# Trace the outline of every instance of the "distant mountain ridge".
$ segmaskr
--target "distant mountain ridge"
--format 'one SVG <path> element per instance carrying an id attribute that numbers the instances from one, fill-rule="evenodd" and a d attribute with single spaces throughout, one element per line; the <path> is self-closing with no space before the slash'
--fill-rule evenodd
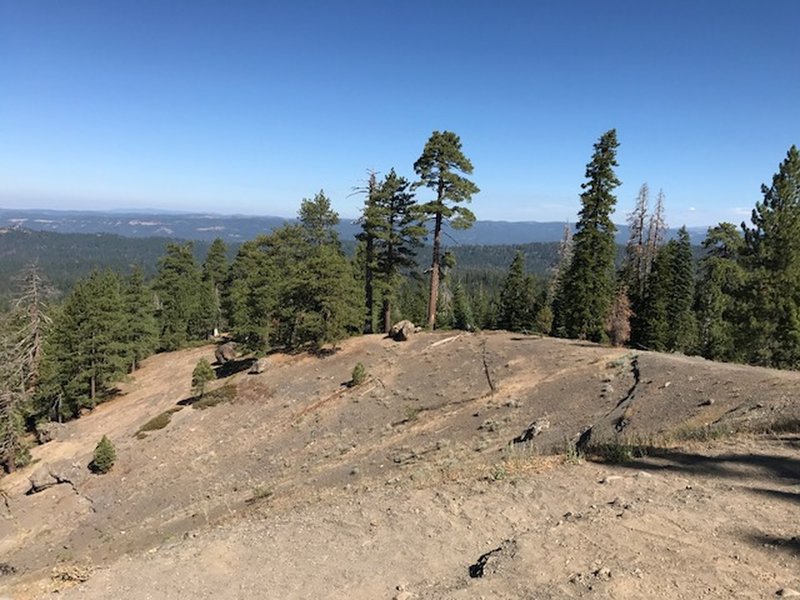
<path id="1" fill-rule="evenodd" d="M 23 227 L 34 230 L 61 233 L 110 233 L 128 237 L 164 237 L 194 240 L 210 241 L 218 237 L 229 243 L 243 242 L 295 220 L 271 216 L 225 215 L 206 213 L 172 213 L 156 211 L 76 211 L 33 209 L 0 209 L 0 227 Z M 445 245 L 501 245 L 559 241 L 563 235 L 565 222 L 537 222 L 478 221 L 468 230 L 445 229 Z M 361 230 L 356 220 L 343 218 L 338 227 L 342 240 L 350 240 Z M 705 235 L 706 227 L 689 228 L 693 243 L 698 244 Z M 617 225 L 617 243 L 624 244 L 627 240 L 629 231 L 627 225 Z M 674 236 L 676 230 L 669 230 L 669 237 Z"/>

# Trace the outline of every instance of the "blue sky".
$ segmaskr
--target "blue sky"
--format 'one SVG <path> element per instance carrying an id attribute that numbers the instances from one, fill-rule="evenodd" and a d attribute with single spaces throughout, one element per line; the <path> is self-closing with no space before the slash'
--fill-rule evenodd
<path id="1" fill-rule="evenodd" d="M 471 205 L 479 219 L 575 221 L 585 166 L 597 137 L 614 126 L 620 141 L 617 222 L 623 221 L 642 182 L 665 192 L 669 225 L 704 225 L 745 219 L 791 144 L 800 144 L 800 53 L 797 47 L 800 5 L 796 0 L 484 2 L 345 2 L 73 1 L 0 0 L 0 207 L 99 208 L 134 207 L 293 216 L 301 200 L 324 188 L 343 217 L 356 215 L 363 199 L 347 195 L 365 180 L 367 168 L 413 176 L 412 166 L 433 129 L 458 132 L 475 168 L 473 178 L 482 190 Z"/>

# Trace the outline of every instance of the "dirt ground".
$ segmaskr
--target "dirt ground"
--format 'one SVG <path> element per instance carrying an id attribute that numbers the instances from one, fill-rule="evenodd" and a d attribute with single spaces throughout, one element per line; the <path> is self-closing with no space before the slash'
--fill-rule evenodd
<path id="1" fill-rule="evenodd" d="M 0 593 L 12 598 L 270 598 L 763 598 L 800 589 L 800 437 L 795 433 L 800 416 L 800 374 L 505 333 L 463 334 L 419 334 L 402 344 L 375 335 L 349 340 L 333 356 L 272 355 L 261 375 L 248 374 L 246 360 L 214 384 L 236 386 L 233 400 L 200 411 L 188 405 L 190 374 L 199 357 L 214 358 L 212 346 L 152 357 L 114 400 L 60 430 L 54 440 L 32 450 L 36 463 L 0 481 Z M 98 477 L 85 470 L 95 443 L 107 433 L 120 456 L 112 472 Z M 623 456 L 622 463 L 563 455 L 577 443 L 590 450 L 605 447 L 604 457 Z M 136 435 L 143 424 L 166 411 L 176 409 L 166 427 Z M 55 473 L 61 481 L 37 493 L 25 495 L 42 474 Z M 354 364 L 362 361 L 370 376 L 361 386 L 347 386 Z M 729 436 L 731 429 L 761 432 Z"/>

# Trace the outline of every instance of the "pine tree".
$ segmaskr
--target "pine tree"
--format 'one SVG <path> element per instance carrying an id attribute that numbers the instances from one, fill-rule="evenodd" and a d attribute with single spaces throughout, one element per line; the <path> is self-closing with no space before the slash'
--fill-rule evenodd
<path id="1" fill-rule="evenodd" d="M 20 288 L 12 302 L 11 310 L 0 318 L 0 462 L 8 473 L 27 460 L 27 450 L 22 438 L 24 431 L 24 419 L 31 410 L 31 403 L 39 382 L 45 335 L 51 324 L 46 298 L 53 292 L 42 276 L 37 265 L 33 264 L 26 267 L 18 280 Z"/>
<path id="2" fill-rule="evenodd" d="M 420 179 L 414 184 L 415 188 L 423 186 L 434 190 L 436 194 L 435 199 L 421 206 L 423 211 L 434 223 L 429 297 L 427 315 L 427 328 L 434 329 L 439 295 L 440 274 L 442 253 L 442 227 L 446 223 L 457 229 L 465 229 L 471 227 L 475 220 L 474 214 L 463 205 L 470 202 L 473 195 L 481 191 L 473 182 L 458 174 L 460 172 L 470 176 L 473 170 L 472 164 L 461 150 L 461 141 L 457 135 L 448 131 L 434 131 L 426 144 L 420 157 L 414 164 L 414 169 Z"/>
<path id="3" fill-rule="evenodd" d="M 566 302 L 565 277 L 571 265 L 573 252 L 573 239 L 571 227 L 567 222 L 564 227 L 562 239 L 559 245 L 558 262 L 551 269 L 551 278 L 548 286 L 545 305 L 550 310 L 544 312 L 541 319 L 537 319 L 542 327 L 550 322 L 550 328 L 542 332 L 546 334 L 552 334 L 562 337 L 567 336 L 563 321 Z"/>
<path id="4" fill-rule="evenodd" d="M 629 341 L 631 332 L 631 327 L 630 323 L 632 312 L 630 305 L 629 292 L 623 283 L 618 287 L 611 310 L 608 315 L 606 323 L 606 331 L 611 344 L 615 346 L 623 346 Z"/>
<path id="5" fill-rule="evenodd" d="M 122 292 L 122 283 L 118 275 L 111 272 L 95 272 L 78 282 L 65 303 L 63 309 L 54 323 L 52 334 L 47 337 L 44 356 L 47 367 L 43 364 L 42 371 L 47 374 L 47 379 L 42 381 L 42 400 L 45 405 L 58 405 L 59 417 L 63 414 L 74 417 L 78 416 L 82 408 L 93 408 L 97 402 L 111 391 L 111 384 L 126 373 L 129 361 L 128 346 L 126 342 L 126 322 Z"/>
<path id="6" fill-rule="evenodd" d="M 349 263 L 338 247 L 330 244 L 314 248 L 311 254 L 301 270 L 295 273 L 286 301 L 293 311 L 290 342 L 290 346 L 297 347 L 309 344 L 315 349 L 320 349 L 327 344 L 332 344 L 335 348 L 336 343 L 358 330 L 358 290 Z"/>
<path id="7" fill-rule="evenodd" d="M 763 201 L 756 204 L 751 217 L 752 227 L 742 223 L 745 240 L 742 262 L 748 273 L 744 291 L 749 317 L 745 323 L 748 360 L 760 364 L 783 368 L 800 368 L 800 152 L 792 145 L 769 186 L 762 185 Z"/>
<path id="8" fill-rule="evenodd" d="M 324 191 L 320 190 L 312 199 L 303 199 L 299 210 L 298 217 L 308 243 L 314 246 L 329 244 L 340 244 L 335 227 L 339 222 L 339 216 L 331 207 L 330 199 L 325 196 Z"/>
<path id="9" fill-rule="evenodd" d="M 260 236 L 254 240 L 243 243 L 230 267 L 229 276 L 222 295 L 223 314 L 231 329 L 234 339 L 253 350 L 264 350 L 269 339 L 271 318 L 277 304 L 278 273 L 271 263 L 267 252 L 271 244 L 271 238 L 280 234 L 275 232 L 272 236 Z"/>
<path id="10" fill-rule="evenodd" d="M 125 340 L 128 354 L 129 368 L 131 372 L 138 368 L 140 361 L 153 353 L 157 347 L 158 339 L 158 330 L 154 312 L 153 292 L 146 285 L 142 268 L 136 265 L 128 279 L 124 288 L 124 313 L 126 317 Z"/>
<path id="11" fill-rule="evenodd" d="M 194 396 L 200 398 L 204 395 L 206 387 L 209 382 L 214 380 L 216 376 L 214 371 L 207 359 L 201 358 L 197 363 L 192 373 L 191 385 Z"/>
<path id="12" fill-rule="evenodd" d="M 382 331 L 388 333 L 392 325 L 392 302 L 397 290 L 398 280 L 401 270 L 416 267 L 415 252 L 426 232 L 421 220 L 423 216 L 409 189 L 410 184 L 405 178 L 397 175 L 393 168 L 375 190 L 371 206 L 369 219 L 372 223 L 374 271 L 375 282 L 382 298 Z"/>
<path id="13" fill-rule="evenodd" d="M 93 459 L 89 466 L 91 471 L 97 474 L 104 474 L 110 471 L 116 461 L 117 457 L 115 447 L 105 434 L 101 439 L 96 446 L 93 455 Z"/>
<path id="14" fill-rule="evenodd" d="M 636 305 L 636 299 L 640 299 L 643 293 L 647 276 L 651 266 L 651 262 L 648 250 L 648 221 L 649 187 L 645 182 L 640 188 L 633 211 L 628 215 L 629 237 L 626 247 L 625 260 L 623 267 L 624 279 L 630 294 Z"/>
<path id="15" fill-rule="evenodd" d="M 202 286 L 201 274 L 193 255 L 193 246 L 191 242 L 183 244 L 168 243 L 165 256 L 159 260 L 159 269 L 154 286 L 158 296 L 161 308 L 158 315 L 161 348 L 168 350 L 177 349 L 191 339 L 202 339 L 207 333 L 208 316 L 203 314 L 203 310 L 208 308 L 200 302 L 203 293 L 207 293 Z"/>
<path id="16" fill-rule="evenodd" d="M 453 321 L 452 326 L 456 329 L 468 331 L 472 331 L 476 328 L 469 299 L 461 282 L 457 281 L 453 288 Z"/>
<path id="17" fill-rule="evenodd" d="M 204 307 L 204 312 L 210 309 L 211 313 L 211 327 L 217 336 L 222 326 L 222 290 L 228 275 L 227 247 L 221 238 L 216 238 L 210 246 L 203 267 L 202 280 L 210 294 L 204 301 L 211 306 Z"/>
<path id="18" fill-rule="evenodd" d="M 667 225 L 665 219 L 665 195 L 662 189 L 657 195 L 655 208 L 649 220 L 648 227 L 648 231 L 644 254 L 644 280 L 649 275 L 651 268 L 659 249 L 663 244 L 666 238 L 667 230 Z"/>
<path id="19" fill-rule="evenodd" d="M 374 302 L 375 290 L 373 273 L 375 268 L 375 258 L 374 247 L 377 230 L 381 222 L 380 215 L 376 205 L 376 195 L 378 187 L 376 171 L 370 171 L 367 185 L 364 190 L 366 197 L 360 221 L 362 231 L 356 237 L 360 244 L 357 252 L 357 256 L 363 266 L 364 280 L 365 312 L 363 334 L 371 334 L 374 330 Z"/>
<path id="20" fill-rule="evenodd" d="M 722 223 L 709 229 L 706 237 L 702 245 L 707 254 L 700 261 L 695 307 L 698 329 L 697 352 L 707 359 L 733 361 L 742 359 L 741 348 L 743 344 L 737 343 L 737 331 L 742 320 L 739 300 L 745 274 L 739 261 L 744 241 L 736 226 L 730 223 Z"/>
<path id="21" fill-rule="evenodd" d="M 612 192 L 621 183 L 612 169 L 617 166 L 616 151 L 618 144 L 616 131 L 612 129 L 602 135 L 600 139 L 594 146 L 594 154 L 586 169 L 587 182 L 581 184 L 584 191 L 581 195 L 582 207 L 574 240 L 574 249 L 570 266 L 565 276 L 557 320 L 566 336 L 601 341 L 604 336 L 605 322 L 614 296 L 614 264 L 616 249 L 614 236 L 616 229 L 610 217 L 617 199 Z"/>
<path id="22" fill-rule="evenodd" d="M 694 268 L 690 241 L 687 230 L 682 227 L 677 240 L 671 240 L 659 250 L 648 278 L 638 322 L 639 327 L 636 344 L 651 350 L 686 352 L 696 345 L 696 323 L 693 311 L 694 293 Z"/>
<path id="23" fill-rule="evenodd" d="M 534 314 L 534 281 L 532 276 L 525 273 L 524 256 L 521 251 L 517 251 L 508 271 L 500 296 L 497 321 L 498 327 L 509 331 L 519 332 L 528 331 L 533 328 Z"/>
<path id="24" fill-rule="evenodd" d="M 669 325 L 667 340 L 667 349 L 671 351 L 686 352 L 696 344 L 696 323 L 693 307 L 695 291 L 695 280 L 693 259 L 690 238 L 685 226 L 679 230 L 677 240 L 673 240 L 674 248 L 671 258 L 670 273 L 670 284 L 667 311 L 667 317 Z"/>

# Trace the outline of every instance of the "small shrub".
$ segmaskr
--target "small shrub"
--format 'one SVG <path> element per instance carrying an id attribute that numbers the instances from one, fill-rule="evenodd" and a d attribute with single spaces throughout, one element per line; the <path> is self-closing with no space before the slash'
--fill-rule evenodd
<path id="1" fill-rule="evenodd" d="M 252 496 L 246 500 L 246 503 L 252 503 L 270 498 L 273 494 L 272 490 L 263 486 L 258 486 L 253 489 Z"/>
<path id="2" fill-rule="evenodd" d="M 405 421 L 410 422 L 415 421 L 418 417 L 420 412 L 420 408 L 408 406 L 404 411 Z"/>
<path id="3" fill-rule="evenodd" d="M 183 408 L 179 406 L 168 410 L 151 419 L 143 425 L 140 428 L 137 432 L 136 437 L 142 439 L 139 435 L 151 431 L 159 430 L 166 427 L 170 423 L 172 415 Z"/>
<path id="4" fill-rule="evenodd" d="M 200 399 L 191 404 L 192 408 L 202 410 L 215 406 L 221 403 L 233 401 L 236 397 L 237 393 L 235 385 L 226 385 L 215 390 L 208 392 Z"/>
<path id="5" fill-rule="evenodd" d="M 616 464 L 628 462 L 647 456 L 650 446 L 645 444 L 632 441 L 615 440 L 610 442 L 594 444 L 587 448 L 587 454 L 601 459 L 606 462 Z"/>
<path id="6" fill-rule="evenodd" d="M 362 363 L 358 362 L 353 369 L 350 384 L 351 387 L 355 387 L 360 385 L 365 382 L 367 377 L 367 373 L 366 369 Z"/>
<path id="7" fill-rule="evenodd" d="M 116 451 L 111 441 L 104 435 L 98 443 L 94 451 L 93 459 L 89 466 L 90 470 L 97 474 L 103 474 L 108 472 L 113 466 L 116 460 Z"/>
<path id="8" fill-rule="evenodd" d="M 207 384 L 216 378 L 215 372 L 208 361 L 204 358 L 199 360 L 193 371 L 191 383 L 193 394 L 197 397 L 202 398 Z"/>
<path id="9" fill-rule="evenodd" d="M 576 443 L 566 437 L 564 444 L 564 448 L 565 460 L 568 464 L 580 464 L 583 460 L 584 457 L 582 452 L 577 449 Z"/>

